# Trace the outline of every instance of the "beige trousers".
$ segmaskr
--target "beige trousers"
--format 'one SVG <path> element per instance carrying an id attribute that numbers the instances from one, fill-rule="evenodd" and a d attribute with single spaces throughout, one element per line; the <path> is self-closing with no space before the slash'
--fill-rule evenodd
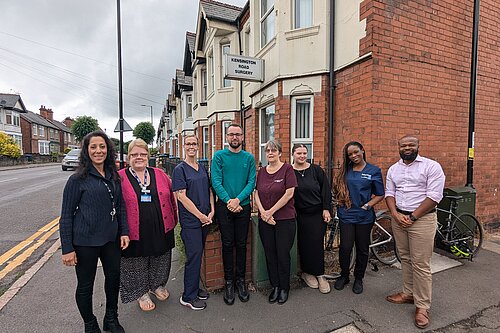
<path id="1" fill-rule="evenodd" d="M 396 242 L 397 247 L 401 257 L 402 263 L 403 287 L 403 292 L 408 295 L 413 295 L 416 307 L 429 309 L 431 305 L 432 289 L 431 258 L 434 246 L 434 238 L 436 231 L 437 215 L 435 212 L 427 214 L 420 218 L 408 228 L 403 228 L 393 221 L 392 227 Z"/>

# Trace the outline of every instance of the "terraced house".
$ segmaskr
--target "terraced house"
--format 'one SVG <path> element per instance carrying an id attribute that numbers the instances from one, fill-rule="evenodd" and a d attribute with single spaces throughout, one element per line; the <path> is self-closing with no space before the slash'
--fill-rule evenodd
<path id="1" fill-rule="evenodd" d="M 23 138 L 21 128 L 21 114 L 24 114 L 28 112 L 20 96 L 16 94 L 6 94 L 0 93 L 0 131 L 5 133 L 13 138 L 22 151 L 23 147 Z"/>
<path id="2" fill-rule="evenodd" d="M 244 128 L 246 149 L 254 155 L 258 163 L 266 164 L 262 148 L 267 140 L 274 138 L 280 140 L 284 148 L 283 159 L 289 162 L 293 143 L 304 143 L 309 147 L 310 159 L 324 167 L 331 178 L 342 159 L 341 149 L 346 142 L 356 140 L 365 144 L 368 161 L 380 166 L 384 172 L 398 159 L 397 140 L 405 134 L 416 134 L 421 140 L 421 154 L 441 162 L 447 177 L 446 187 L 468 186 L 472 191 L 477 191 L 476 213 L 487 229 L 500 226 L 500 173 L 498 162 L 490 157 L 500 154 L 499 112 L 500 98 L 498 91 L 500 73 L 498 49 L 500 29 L 497 23 L 500 10 L 492 0 L 481 0 L 478 49 L 473 53 L 473 24 L 474 2 L 445 0 L 437 2 L 423 1 L 351 0 L 249 0 L 243 8 L 209 0 L 200 0 L 196 25 L 194 49 L 187 39 L 194 35 L 188 32 L 183 65 L 184 79 L 191 77 L 191 91 L 176 82 L 176 89 L 192 96 L 192 128 L 202 144 L 199 157 L 211 158 L 214 151 L 225 148 L 225 127 L 232 122 L 240 123 Z M 251 81 L 228 79 L 227 56 L 246 56 L 263 62 L 261 79 Z M 177 157 L 181 151 L 178 143 L 189 127 L 187 117 L 181 118 L 183 126 L 170 134 L 177 139 Z M 188 103 L 176 103 L 177 117 L 187 115 Z M 476 76 L 470 68 L 477 68 Z M 477 77 L 477 86 L 471 85 Z"/>

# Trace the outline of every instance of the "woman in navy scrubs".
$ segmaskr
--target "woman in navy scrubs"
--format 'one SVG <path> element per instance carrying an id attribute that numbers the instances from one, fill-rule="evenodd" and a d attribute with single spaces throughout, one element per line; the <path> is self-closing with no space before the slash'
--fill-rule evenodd
<path id="1" fill-rule="evenodd" d="M 349 267 L 351 253 L 354 243 L 356 247 L 356 260 L 354 272 L 355 280 L 352 289 L 354 293 L 359 294 L 363 292 L 363 280 L 369 257 L 370 234 L 375 218 L 374 206 L 384 198 L 384 187 L 380 168 L 366 162 L 364 147 L 358 142 L 353 141 L 346 144 L 343 149 L 343 163 L 335 178 L 334 185 L 334 191 L 337 204 L 337 213 L 340 220 L 340 245 L 339 258 L 341 269 L 341 275 L 334 284 L 335 289 L 342 290 L 349 281 Z"/>
<path id="2" fill-rule="evenodd" d="M 176 166 L 173 172 L 173 189 L 177 196 L 179 211 L 179 218 L 182 229 L 181 236 L 185 246 L 186 259 L 184 275 L 184 291 L 180 299 L 181 304 L 188 307 L 193 310 L 202 310 L 206 308 L 206 304 L 205 300 L 210 296 L 205 290 L 199 288 L 200 273 L 202 256 L 205 242 L 208 231 L 207 226 L 212 223 L 214 212 L 214 200 L 210 185 L 208 174 L 204 166 L 196 161 L 198 149 L 198 138 L 192 134 L 184 138 L 184 146 L 185 158 L 183 162 Z"/>

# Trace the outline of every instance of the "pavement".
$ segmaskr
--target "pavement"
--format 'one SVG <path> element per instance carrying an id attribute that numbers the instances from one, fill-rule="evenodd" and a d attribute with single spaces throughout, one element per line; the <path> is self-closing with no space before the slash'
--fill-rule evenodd
<path id="1" fill-rule="evenodd" d="M 60 161 L 56 163 L 45 163 L 33 164 L 35 163 L 29 164 L 25 164 L 6 166 L 0 166 L 0 172 L 3 171 L 13 170 L 17 169 L 34 168 L 40 167 L 57 165 L 61 165 Z"/>
<path id="2" fill-rule="evenodd" d="M 329 294 L 323 295 L 316 289 L 311 289 L 301 283 L 291 291 L 289 301 L 283 305 L 267 303 L 268 290 L 258 290 L 251 293 L 250 301 L 244 304 L 237 299 L 234 305 L 228 306 L 223 302 L 222 293 L 212 293 L 207 303 L 209 307 L 202 311 L 194 311 L 180 305 L 179 298 L 183 289 L 183 266 L 175 249 L 168 286 L 171 296 L 166 302 L 155 301 L 157 305 L 155 310 L 147 313 L 140 310 L 136 302 L 119 305 L 120 321 L 128 332 L 341 332 L 362 333 L 377 332 L 447 332 L 451 333 L 474 332 L 500 332 L 500 289 L 497 278 L 500 274 L 500 251 L 482 250 L 473 262 L 461 261 L 455 266 L 447 264 L 448 258 L 433 257 L 434 266 L 439 267 L 433 275 L 433 303 L 431 311 L 431 325 L 425 330 L 417 329 L 413 324 L 414 305 L 393 305 L 385 300 L 386 295 L 400 291 L 401 283 L 401 271 L 396 267 L 380 266 L 377 272 L 368 270 L 364 281 L 365 291 L 360 296 L 351 292 L 350 285 L 340 292 L 333 289 Z M 0 332 L 81 332 L 83 327 L 74 299 L 76 280 L 74 269 L 63 266 L 57 241 L 36 266 L 29 271 L 0 298 Z M 99 267 L 96 281 L 94 299 L 95 314 L 101 322 L 104 314 L 103 270 Z"/>

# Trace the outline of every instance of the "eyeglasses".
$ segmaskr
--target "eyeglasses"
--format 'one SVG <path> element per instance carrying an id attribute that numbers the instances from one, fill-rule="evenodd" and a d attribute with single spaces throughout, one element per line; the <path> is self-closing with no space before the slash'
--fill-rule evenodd
<path id="1" fill-rule="evenodd" d="M 129 154 L 130 157 L 135 158 L 139 157 L 144 158 L 145 158 L 149 155 L 146 153 L 132 153 L 134 154 Z"/>
<path id="2" fill-rule="evenodd" d="M 269 149 L 265 149 L 265 152 L 268 153 L 273 152 L 274 153 L 278 152 L 278 149 L 273 148 L 271 149 L 267 148 Z"/>
<path id="3" fill-rule="evenodd" d="M 240 137 L 244 134 L 240 133 L 227 133 L 226 135 L 230 137 Z"/>
<path id="4" fill-rule="evenodd" d="M 195 143 L 186 143 L 183 145 L 188 146 L 196 146 L 199 144 Z"/>

